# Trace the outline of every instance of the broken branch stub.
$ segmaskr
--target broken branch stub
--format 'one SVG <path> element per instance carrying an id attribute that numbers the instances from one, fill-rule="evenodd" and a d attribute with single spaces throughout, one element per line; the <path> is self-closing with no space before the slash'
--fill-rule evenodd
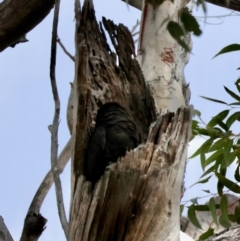
<path id="1" fill-rule="evenodd" d="M 126 108 L 132 115 L 136 123 L 138 136 L 141 142 L 145 142 L 147 138 L 149 126 L 156 118 L 153 100 L 149 90 L 145 83 L 143 75 L 136 59 L 133 58 L 135 51 L 130 31 L 126 27 L 121 24 L 117 26 L 112 21 L 104 19 L 103 23 L 108 32 L 116 50 L 117 56 L 109 47 L 102 24 L 98 25 L 96 18 L 92 1 L 85 1 L 82 9 L 80 22 L 76 26 L 76 65 L 75 78 L 73 86 L 76 90 L 73 107 L 74 105 L 73 131 L 73 170 L 74 174 L 73 181 L 74 185 L 73 190 L 75 190 L 77 183 L 77 179 L 82 173 L 82 165 L 90 131 L 94 123 L 94 118 L 99 107 L 108 102 L 116 101 Z M 118 62 L 115 61 L 118 57 Z"/>
<path id="2" fill-rule="evenodd" d="M 70 235 L 69 240 L 96 240 L 100 241 L 113 240 L 153 241 L 166 240 L 171 233 L 179 234 L 179 204 L 181 193 L 181 187 L 185 166 L 185 155 L 190 134 L 191 115 L 192 107 L 179 109 L 175 114 L 171 113 L 167 113 L 156 122 L 149 135 L 147 143 L 141 145 L 133 151 L 127 152 L 126 156 L 118 160 L 118 162 L 110 165 L 105 173 L 92 191 L 90 182 L 85 182 L 83 175 L 78 180 L 71 212 L 71 222 L 69 232 Z M 173 232 L 176 228 L 178 232 Z"/>

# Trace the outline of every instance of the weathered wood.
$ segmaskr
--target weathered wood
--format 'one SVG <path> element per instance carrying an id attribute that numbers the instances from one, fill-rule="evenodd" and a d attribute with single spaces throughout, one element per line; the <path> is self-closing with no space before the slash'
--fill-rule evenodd
<path id="1" fill-rule="evenodd" d="M 54 5 L 55 0 L 20 0 L 22 1 L 16 0 L 4 0 L 0 5 L 0 51 L 2 51 L 9 46 L 15 43 L 19 39 L 27 33 L 43 20 L 48 14 Z"/>
<path id="2" fill-rule="evenodd" d="M 141 70 L 135 56 L 135 50 L 131 35 L 127 28 L 121 24 L 117 26 L 112 21 L 103 19 L 104 28 L 108 31 L 116 53 L 110 50 L 101 23 L 99 27 L 95 18 L 93 4 L 91 0 L 86 0 L 82 9 L 80 22 L 77 21 L 76 42 L 77 52 L 76 57 L 76 73 L 73 88 L 77 89 L 75 96 L 77 103 L 73 104 L 76 114 L 73 124 L 73 137 L 74 143 L 73 158 L 73 171 L 74 179 L 68 239 L 72 241 L 79 240 L 96 240 L 100 241 L 117 240 L 159 240 L 159 234 L 163 235 L 161 240 L 166 240 L 171 230 L 180 228 L 177 224 L 179 220 L 179 204 L 181 193 L 181 187 L 185 163 L 185 157 L 190 130 L 191 116 L 191 108 L 179 109 L 176 114 L 168 113 L 160 118 L 153 127 L 148 138 L 149 124 L 155 120 L 155 112 L 153 102 L 148 88 L 145 83 Z M 109 101 L 117 101 L 128 109 L 134 117 L 138 127 L 138 131 L 142 144 L 133 151 L 128 152 L 125 157 L 110 165 L 105 173 L 92 189 L 91 183 L 87 182 L 82 175 L 82 164 L 88 140 L 88 136 L 91 129 L 98 106 Z M 166 223 L 172 221 L 172 226 Z M 171 189 L 165 188 L 170 185 Z"/>
<path id="3" fill-rule="evenodd" d="M 7 227 L 4 222 L 4 218 L 3 220 L 2 216 L 0 216 L 0 240 L 3 241 L 13 241 L 13 239 Z"/>
<path id="4" fill-rule="evenodd" d="M 179 217 L 179 200 L 181 190 L 181 182 L 179 182 L 183 177 L 183 173 L 185 162 L 185 154 L 190 133 L 189 123 L 191 122 L 191 108 L 181 109 L 175 114 L 169 113 L 161 117 L 154 126 L 149 136 L 147 143 L 140 146 L 133 151 L 129 152 L 115 164 L 110 165 L 107 171 L 96 185 L 92 192 L 90 184 L 84 180 L 83 176 L 79 177 L 73 201 L 69 233 L 69 240 L 96 240 L 100 241 L 113 240 L 155 241 L 162 240 L 167 240 L 170 230 L 175 229 L 179 229 L 177 220 L 173 216 Z M 167 225 L 168 231 L 164 230 Z"/>
<path id="5" fill-rule="evenodd" d="M 77 89 L 77 115 L 77 121 L 74 125 L 73 129 L 74 147 L 73 163 L 76 178 L 82 173 L 82 164 L 90 130 L 93 125 L 95 115 L 98 107 L 107 102 L 115 101 L 127 108 L 131 113 L 137 125 L 138 133 L 139 137 L 142 142 L 146 141 L 148 132 L 148 128 L 150 124 L 155 118 L 154 105 L 137 60 L 135 59 L 134 44 L 130 33 L 126 27 L 120 24 L 119 26 L 114 25 L 112 21 L 104 19 L 103 21 L 105 26 L 108 30 L 118 55 L 118 64 L 116 61 L 116 54 L 109 48 L 101 23 L 99 27 L 95 17 L 92 1 L 89 2 L 84 4 L 81 16 L 81 21 L 77 25 L 77 33 L 76 44 L 77 48 L 76 61 L 76 74 L 73 86 Z"/>

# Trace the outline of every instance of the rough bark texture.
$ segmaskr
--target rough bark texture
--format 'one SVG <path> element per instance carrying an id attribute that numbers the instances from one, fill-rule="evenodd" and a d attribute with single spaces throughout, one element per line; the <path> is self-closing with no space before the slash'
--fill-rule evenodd
<path id="1" fill-rule="evenodd" d="M 20 0 L 22 1 L 16 0 L 4 0 L 0 5 L 0 51 L 2 51 L 9 46 L 15 44 L 18 39 L 19 39 L 32 29 L 44 19 L 48 14 L 54 5 L 55 0 Z"/>
<path id="2" fill-rule="evenodd" d="M 13 239 L 7 227 L 4 222 L 4 218 L 3 220 L 2 216 L 0 216 L 0 241 L 13 241 Z"/>
<path id="3" fill-rule="evenodd" d="M 71 212 L 71 217 L 69 233 L 69 240 L 96 240 L 100 241 L 115 240 L 151 241 L 170 240 L 176 240 L 179 232 L 179 199 L 181 192 L 181 182 L 179 182 L 183 177 L 183 173 L 185 162 L 185 156 L 190 131 L 191 113 L 190 109 L 180 109 L 176 114 L 170 113 L 161 117 L 153 127 L 146 144 L 140 146 L 133 151 L 129 152 L 115 164 L 110 165 L 108 170 L 97 184 L 92 192 L 90 182 L 85 182 L 83 176 L 79 177 L 75 191 Z M 170 236 L 171 232 L 175 233 L 176 237 Z M 178 220 L 174 220 L 177 216 Z"/>
<path id="4" fill-rule="evenodd" d="M 74 124 L 73 133 L 75 128 L 77 131 L 73 138 L 77 138 L 74 141 L 74 166 L 75 176 L 79 176 L 82 172 L 82 164 L 90 130 L 93 125 L 96 112 L 99 106 L 107 102 L 116 101 L 130 111 L 137 126 L 137 132 L 141 142 L 145 142 L 148 134 L 148 128 L 151 122 L 155 120 L 155 114 L 153 102 L 138 63 L 134 57 L 135 53 L 133 41 L 130 33 L 126 27 L 121 24 L 117 26 L 110 20 L 103 19 L 104 24 L 110 34 L 111 39 L 118 55 L 111 51 L 107 43 L 105 34 L 103 30 L 102 25 L 98 26 L 95 16 L 93 6 L 91 1 L 86 1 L 83 8 L 81 21 L 77 31 L 77 44 L 78 50 L 76 62 L 76 73 L 74 85 L 76 85 L 78 92 L 77 123 Z M 118 65 L 116 61 L 118 56 Z"/>
<path id="5" fill-rule="evenodd" d="M 240 2 L 237 0 L 207 0 L 205 1 L 215 5 L 226 8 L 240 12 Z M 142 4 L 143 0 L 121 0 L 125 2 L 126 2 L 130 5 L 140 10 L 142 10 Z"/>
<path id="6" fill-rule="evenodd" d="M 109 34 L 116 51 L 117 56 L 108 47 L 101 23 L 98 27 L 95 17 L 92 1 L 90 0 L 84 3 L 80 22 L 77 21 L 77 32 L 76 41 L 77 51 L 75 79 L 74 84 L 77 90 L 77 102 L 74 106 L 76 113 L 73 123 L 73 165 L 74 183 L 68 236 L 69 240 L 96 240 L 100 241 L 121 240 L 155 241 L 164 240 L 177 240 L 179 233 L 179 204 L 181 193 L 181 187 L 185 163 L 185 157 L 190 130 L 191 116 L 191 108 L 178 110 L 176 114 L 169 113 L 159 119 L 152 128 L 146 144 L 150 124 L 155 118 L 154 106 L 137 60 L 134 58 L 135 54 L 134 46 L 130 32 L 121 24 L 117 26 L 111 21 L 103 19 L 103 23 Z M 115 164 L 110 165 L 108 169 L 92 190 L 91 183 L 86 182 L 82 175 L 82 165 L 89 134 L 97 108 L 102 104 L 110 101 L 117 101 L 131 112 L 138 127 L 138 131 L 142 145 L 130 152 Z M 171 191 L 165 187 L 171 187 Z"/>
<path id="7" fill-rule="evenodd" d="M 20 237 L 20 241 L 37 241 L 45 229 L 45 225 L 47 221 L 40 213 L 37 214 L 34 212 L 29 211 L 24 221 L 24 226 L 21 238 Z"/>

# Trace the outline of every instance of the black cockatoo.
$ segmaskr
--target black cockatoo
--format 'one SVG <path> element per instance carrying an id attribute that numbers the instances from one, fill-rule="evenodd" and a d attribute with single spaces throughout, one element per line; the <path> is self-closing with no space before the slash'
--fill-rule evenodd
<path id="1" fill-rule="evenodd" d="M 98 181 L 103 174 L 106 168 L 106 166 L 113 162 L 117 161 L 118 157 L 124 156 L 127 150 L 134 149 L 138 144 L 136 126 L 131 116 L 124 107 L 115 102 L 111 102 L 105 104 L 98 110 L 96 118 L 96 125 L 94 130 L 90 138 L 84 162 L 84 174 L 86 177 L 86 179 L 94 184 Z"/>

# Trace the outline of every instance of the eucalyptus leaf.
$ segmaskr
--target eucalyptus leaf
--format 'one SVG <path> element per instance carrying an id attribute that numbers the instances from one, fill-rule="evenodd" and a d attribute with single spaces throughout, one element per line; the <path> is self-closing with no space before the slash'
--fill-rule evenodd
<path id="1" fill-rule="evenodd" d="M 205 240 L 214 235 L 214 229 L 210 228 L 207 230 L 207 231 L 200 235 L 198 240 L 201 240 L 199 241 L 204 240 Z"/>
<path id="2" fill-rule="evenodd" d="M 201 229 L 201 226 L 196 216 L 195 207 L 194 203 L 193 205 L 191 205 L 188 209 L 188 217 L 191 222 L 198 228 Z"/>
<path id="3" fill-rule="evenodd" d="M 218 221 L 217 217 L 216 206 L 214 198 L 212 197 L 209 202 L 209 206 L 211 214 L 213 218 L 214 223 L 218 226 Z"/>
<path id="4" fill-rule="evenodd" d="M 240 96 L 236 94 L 228 88 L 225 86 L 224 87 L 225 91 L 233 98 L 237 100 L 238 101 L 240 101 Z"/>
<path id="5" fill-rule="evenodd" d="M 200 97 L 205 99 L 211 101 L 219 103 L 229 105 L 227 103 L 221 100 L 211 98 L 202 96 L 200 96 Z"/>
<path id="6" fill-rule="evenodd" d="M 224 176 L 221 174 L 217 172 L 215 174 L 220 182 L 225 186 L 232 191 L 236 193 L 240 193 L 240 186 L 228 179 Z"/>
<path id="7" fill-rule="evenodd" d="M 233 44 L 229 45 L 225 47 L 220 51 L 212 58 L 214 58 L 219 55 L 227 53 L 234 51 L 239 51 L 240 49 L 240 44 Z"/>
<path id="8" fill-rule="evenodd" d="M 236 112 L 234 113 L 228 117 L 227 121 L 226 122 L 227 127 L 228 125 L 228 128 L 230 128 L 234 122 L 238 120 L 239 122 L 240 118 L 240 112 Z"/>
<path id="9" fill-rule="evenodd" d="M 220 217 L 219 218 L 219 222 L 223 227 L 228 228 L 232 225 L 231 224 L 228 217 L 228 204 L 226 195 L 224 195 L 221 197 L 220 204 L 220 208 L 222 213 Z"/>

